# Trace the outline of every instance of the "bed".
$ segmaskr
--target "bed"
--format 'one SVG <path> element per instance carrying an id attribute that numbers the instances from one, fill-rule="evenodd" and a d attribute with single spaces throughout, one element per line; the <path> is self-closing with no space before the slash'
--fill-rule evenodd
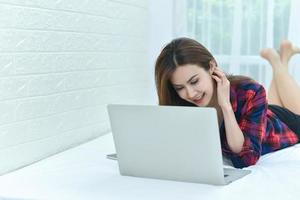
<path id="1" fill-rule="evenodd" d="M 7 199 L 90 199 L 120 200 L 128 199 L 132 200 L 139 199 L 167 199 L 178 200 L 187 199 L 191 200 L 196 199 L 198 200 L 211 199 L 217 200 L 222 199 L 238 200 L 269 199 L 275 200 L 300 199 L 300 144 L 275 152 L 262 156 L 256 165 L 248 167 L 252 172 L 251 174 L 226 186 L 218 186 L 181 182 L 121 176 L 118 170 L 118 165 L 116 161 L 107 159 L 105 155 L 115 152 L 112 136 L 111 134 L 107 134 L 91 141 L 48 158 L 13 172 L 0 176 L 0 198 Z"/>

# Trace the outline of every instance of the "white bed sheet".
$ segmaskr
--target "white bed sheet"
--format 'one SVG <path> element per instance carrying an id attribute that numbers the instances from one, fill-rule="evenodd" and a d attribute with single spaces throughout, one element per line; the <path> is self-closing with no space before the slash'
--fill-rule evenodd
<path id="1" fill-rule="evenodd" d="M 300 199 L 300 144 L 263 156 L 261 158 L 255 166 L 248 167 L 252 172 L 251 174 L 226 186 L 215 186 L 209 185 L 161 180 L 120 176 L 117 161 L 106 159 L 106 154 L 115 152 L 111 133 L 101 137 L 28 166 L 0 177 L 0 197 L 15 199 L 21 198 L 28 199 L 91 199 L 120 200 L 128 199 L 132 200 L 139 199 L 168 199 L 177 200 L 187 199 L 191 200 L 196 199 L 212 199 L 216 200 L 221 199 L 239 200 L 268 199 L 277 200 Z"/>

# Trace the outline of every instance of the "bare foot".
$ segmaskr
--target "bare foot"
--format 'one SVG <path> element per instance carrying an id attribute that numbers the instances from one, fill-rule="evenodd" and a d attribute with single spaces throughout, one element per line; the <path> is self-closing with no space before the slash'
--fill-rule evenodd
<path id="1" fill-rule="evenodd" d="M 288 63 L 290 59 L 294 54 L 299 53 L 300 53 L 300 48 L 293 46 L 291 42 L 287 40 L 283 40 L 280 45 L 280 56 L 282 64 L 287 67 L 288 65 Z"/>
<path id="2" fill-rule="evenodd" d="M 270 63 L 273 68 L 276 68 L 281 67 L 282 63 L 281 62 L 279 53 L 274 49 L 270 48 L 265 48 L 261 50 L 260 55 L 264 58 Z"/>

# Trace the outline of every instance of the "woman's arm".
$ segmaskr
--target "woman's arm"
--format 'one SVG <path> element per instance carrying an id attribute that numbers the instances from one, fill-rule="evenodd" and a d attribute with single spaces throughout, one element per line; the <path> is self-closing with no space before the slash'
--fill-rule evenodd
<path id="1" fill-rule="evenodd" d="M 225 107 L 221 107 L 223 113 L 225 128 L 226 136 L 228 145 L 232 152 L 236 153 L 237 154 L 241 152 L 243 147 L 244 141 L 245 139 L 243 133 L 240 128 L 235 117 L 231 104 Z"/>
<path id="2" fill-rule="evenodd" d="M 212 76 L 216 81 L 217 83 L 217 93 L 218 103 L 220 107 L 223 114 L 224 123 L 225 123 L 226 136 L 228 145 L 232 152 L 236 153 L 240 153 L 242 149 L 244 142 L 244 137 L 243 133 L 240 128 L 235 117 L 230 100 L 230 83 L 226 76 L 224 72 L 222 71 L 217 67 L 215 67 Z"/>
<path id="3" fill-rule="evenodd" d="M 236 119 L 230 102 L 229 104 L 230 94 L 229 89 L 230 83 L 221 71 L 217 70 L 213 76 L 213 78 L 218 82 L 218 102 L 223 114 L 225 125 L 226 137 L 228 148 L 233 152 L 228 154 L 234 166 L 240 168 L 255 164 L 258 160 L 261 154 L 262 148 L 262 141 L 265 136 L 267 107 L 266 94 L 264 88 L 260 84 L 253 82 L 243 82 L 239 87 L 241 92 L 237 98 L 241 107 L 239 108 L 241 113 L 239 120 Z"/>

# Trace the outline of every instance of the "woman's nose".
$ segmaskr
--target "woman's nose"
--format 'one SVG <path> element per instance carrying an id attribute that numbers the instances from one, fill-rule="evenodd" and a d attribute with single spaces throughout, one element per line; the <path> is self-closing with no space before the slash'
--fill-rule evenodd
<path id="1" fill-rule="evenodd" d="M 187 97 L 191 99 L 195 96 L 196 93 L 194 89 L 192 88 L 187 88 Z"/>

